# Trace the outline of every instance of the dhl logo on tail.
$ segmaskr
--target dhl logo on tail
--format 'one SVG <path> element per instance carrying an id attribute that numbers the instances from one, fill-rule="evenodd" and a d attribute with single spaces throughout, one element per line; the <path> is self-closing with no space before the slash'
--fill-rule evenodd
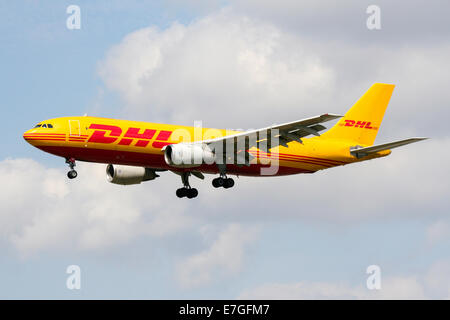
<path id="1" fill-rule="evenodd" d="M 357 128 L 371 129 L 376 130 L 379 128 L 377 127 L 372 127 L 371 124 L 373 122 L 365 121 L 358 121 L 345 119 L 343 123 L 340 123 L 340 126 L 352 127 Z"/>

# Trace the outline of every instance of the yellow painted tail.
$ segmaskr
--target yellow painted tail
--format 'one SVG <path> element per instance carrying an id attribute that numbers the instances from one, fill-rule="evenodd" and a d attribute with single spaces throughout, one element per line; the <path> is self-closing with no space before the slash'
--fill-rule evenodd
<path id="1" fill-rule="evenodd" d="M 360 145 L 368 146 L 373 145 L 395 85 L 389 84 L 376 83 L 358 100 L 339 122 L 328 131 L 322 134 L 322 138 L 327 138 L 352 141 Z"/>

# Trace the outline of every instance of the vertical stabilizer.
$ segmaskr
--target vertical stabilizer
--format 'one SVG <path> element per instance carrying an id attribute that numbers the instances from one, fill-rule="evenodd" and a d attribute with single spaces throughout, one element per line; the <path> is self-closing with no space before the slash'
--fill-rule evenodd
<path id="1" fill-rule="evenodd" d="M 322 138 L 337 139 L 352 141 L 359 145 L 371 146 L 374 142 L 393 91 L 395 86 L 391 84 L 376 83 L 359 99 L 338 123 L 322 135 Z"/>

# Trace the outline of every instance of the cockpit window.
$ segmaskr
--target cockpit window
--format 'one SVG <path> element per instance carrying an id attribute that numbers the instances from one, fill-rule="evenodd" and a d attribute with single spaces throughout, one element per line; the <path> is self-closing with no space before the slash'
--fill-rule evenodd
<path id="1" fill-rule="evenodd" d="M 51 124 L 38 124 L 33 128 L 40 128 L 38 127 L 47 128 L 53 128 L 53 125 Z"/>

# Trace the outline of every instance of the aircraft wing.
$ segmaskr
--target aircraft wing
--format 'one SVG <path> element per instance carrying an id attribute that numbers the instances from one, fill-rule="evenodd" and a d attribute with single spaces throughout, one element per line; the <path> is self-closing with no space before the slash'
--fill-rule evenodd
<path id="1" fill-rule="evenodd" d="M 226 146 L 234 145 L 234 151 L 238 157 L 245 155 L 248 159 L 253 157 L 246 151 L 253 147 L 257 147 L 265 152 L 269 152 L 271 148 L 281 145 L 287 147 L 289 142 L 294 141 L 302 143 L 301 138 L 312 134 L 313 135 L 320 136 L 319 131 L 326 129 L 321 123 L 343 117 L 341 115 L 331 114 L 322 114 L 322 115 L 291 122 L 271 126 L 255 130 L 247 131 L 214 139 L 206 140 L 195 142 L 205 144 L 213 150 L 224 150 Z M 245 161 L 246 165 L 252 159 Z"/>
<path id="2" fill-rule="evenodd" d="M 428 138 L 421 137 L 417 137 L 415 138 L 411 138 L 392 142 L 368 147 L 359 148 L 355 148 L 350 150 L 350 153 L 356 157 L 359 158 L 375 153 L 380 151 L 392 149 L 398 147 L 412 143 L 427 139 Z"/>
<path id="3" fill-rule="evenodd" d="M 301 142 L 300 138 L 311 134 L 316 135 L 321 135 L 317 132 L 326 129 L 321 123 L 343 117 L 341 115 L 329 114 L 324 114 L 322 115 L 313 117 L 291 122 L 278 125 L 272 125 L 272 126 L 254 130 L 247 131 L 214 139 L 200 141 L 198 143 L 209 144 L 219 143 L 225 141 L 232 141 L 238 138 L 252 138 L 264 135 L 268 138 L 270 131 L 275 129 L 279 131 L 279 137 L 288 142 L 293 141 Z M 282 141 L 280 144 L 285 145 Z"/>

